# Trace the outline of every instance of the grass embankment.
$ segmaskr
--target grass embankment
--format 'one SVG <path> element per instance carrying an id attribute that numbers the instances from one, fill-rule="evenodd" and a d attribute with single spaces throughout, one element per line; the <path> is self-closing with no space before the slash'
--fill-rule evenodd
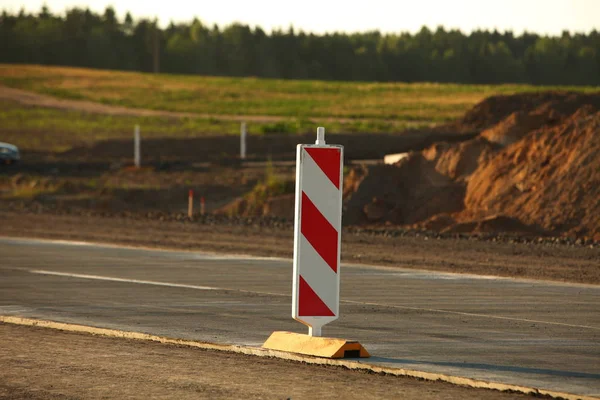
<path id="1" fill-rule="evenodd" d="M 495 90 L 491 87 L 479 87 L 456 85 L 418 84 L 389 84 L 311 81 L 190 76 L 160 74 L 160 75 L 114 71 L 22 65 L 1 65 L 0 70 L 0 84 L 69 99 L 88 100 L 113 105 L 149 109 L 224 115 L 268 115 L 303 119 L 320 117 L 386 119 L 409 121 L 441 121 L 457 117 L 468 107 Z"/>
<path id="2" fill-rule="evenodd" d="M 64 99 L 92 101 L 109 105 L 156 110 L 202 114 L 204 117 L 141 117 L 94 114 L 50 108 L 30 107 L 7 101 L 0 101 L 0 133 L 5 141 L 15 142 L 25 149 L 58 151 L 101 140 L 131 137 L 134 124 L 140 124 L 145 137 L 192 137 L 204 134 L 238 134 L 239 122 L 227 120 L 227 116 L 272 116 L 284 118 L 278 122 L 249 124 L 249 134 L 274 133 L 301 133 L 313 131 L 318 124 L 326 126 L 329 133 L 344 132 L 398 132 L 409 126 L 447 121 L 459 117 L 471 106 L 489 95 L 554 89 L 592 91 L 596 88 L 538 87 L 523 85 L 483 85 L 379 83 L 306 81 L 291 81 L 267 79 L 188 76 L 27 65 L 0 65 L 0 85 L 27 90 Z"/>
<path id="3" fill-rule="evenodd" d="M 14 102 L 0 100 L 0 140 L 16 144 L 24 150 L 33 150 L 59 152 L 81 145 L 89 145 L 95 142 L 104 140 L 130 138 L 133 136 L 134 125 L 139 124 L 144 138 L 173 137 L 182 138 L 195 137 L 203 133 L 223 134 L 231 133 L 235 130 L 239 131 L 239 122 L 207 119 L 119 116 L 96 114 L 60 109 L 24 106 Z"/>
<path id="4" fill-rule="evenodd" d="M 12 101 L 0 100 L 0 140 L 16 144 L 24 150 L 29 150 L 59 152 L 68 150 L 73 147 L 92 144 L 104 140 L 131 138 L 136 124 L 140 124 L 142 135 L 145 139 L 158 138 L 190 138 L 206 135 L 240 134 L 240 122 L 216 118 L 208 118 L 144 116 L 143 117 L 99 114 L 51 108 L 25 106 Z M 375 133 L 401 131 L 409 127 L 416 127 L 428 124 L 414 124 L 387 122 L 329 122 L 325 123 L 328 133 L 337 133 L 370 132 Z M 273 123 L 255 122 L 247 124 L 248 133 L 253 135 L 271 133 L 290 134 L 312 132 L 317 125 L 311 121 L 291 119 Z"/>
<path id="5" fill-rule="evenodd" d="M 7 86 L 30 90 L 63 98 L 88 100 L 106 104 L 149 109 L 224 115 L 266 115 L 299 118 L 342 118 L 387 119 L 407 121 L 443 121 L 459 117 L 469 107 L 490 95 L 554 89 L 569 89 L 581 91 L 592 91 L 598 88 L 574 87 L 537 87 L 526 85 L 472 85 L 416 83 L 376 83 L 312 81 L 190 76 L 112 71 L 72 68 L 23 65 L 0 65 L 0 83 Z"/>

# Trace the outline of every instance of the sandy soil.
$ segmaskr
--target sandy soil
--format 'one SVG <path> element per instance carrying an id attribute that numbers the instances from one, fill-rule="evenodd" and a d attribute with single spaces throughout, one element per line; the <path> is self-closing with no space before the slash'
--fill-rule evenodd
<path id="1" fill-rule="evenodd" d="M 342 235 L 342 260 L 346 262 L 363 263 L 388 266 L 453 272 L 600 284 L 600 246 L 565 245 L 548 242 L 536 242 L 520 243 L 511 239 L 505 242 L 497 242 L 464 238 L 439 238 L 419 234 L 395 237 L 386 233 L 362 232 L 347 228 Z M 293 248 L 293 228 L 288 223 L 261 225 L 259 221 L 247 224 L 211 220 L 191 222 L 187 221 L 143 219 L 134 217 L 104 217 L 88 215 L 69 215 L 37 214 L 0 211 L 2 225 L 1 236 L 51 238 L 165 248 L 212 252 L 220 252 L 266 256 L 292 257 Z"/>
<path id="2" fill-rule="evenodd" d="M 600 95 L 563 92 L 541 93 L 491 97 L 474 106 L 461 120 L 455 121 L 456 126 L 475 126 L 481 133 L 472 139 L 452 144 L 441 141 L 422 151 L 411 153 L 392 166 L 372 166 L 349 175 L 343 185 L 355 191 L 347 193 L 348 203 L 345 221 L 355 224 L 372 223 L 410 226 L 445 232 L 511 232 L 521 234 L 564 236 L 600 241 L 600 135 Z"/>
<path id="3" fill-rule="evenodd" d="M 148 342 L 108 338 L 39 328 L 0 324 L 0 395 L 1 399 L 99 399 L 103 398 L 162 399 L 212 399 L 216 398 L 273 399 L 297 399 L 308 398 L 331 399 L 397 398 L 410 399 L 515 399 L 529 396 L 482 389 L 471 389 L 440 382 L 431 382 L 348 370 L 338 367 L 312 366 L 294 362 Z"/>

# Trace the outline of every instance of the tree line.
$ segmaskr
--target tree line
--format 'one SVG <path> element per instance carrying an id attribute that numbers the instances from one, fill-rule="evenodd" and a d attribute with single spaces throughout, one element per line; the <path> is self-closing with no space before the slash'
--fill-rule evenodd
<path id="1" fill-rule="evenodd" d="M 587 34 L 564 32 L 559 36 L 543 36 L 533 33 L 524 33 L 517 36 L 510 32 L 486 31 L 478 30 L 467 35 L 458 30 L 446 30 L 442 26 L 433 31 L 424 26 L 418 33 L 383 34 L 377 31 L 351 34 L 338 33 L 318 35 L 296 30 L 292 27 L 267 33 L 260 28 L 237 23 L 224 27 L 206 25 L 196 18 L 189 23 L 171 24 L 163 30 L 154 21 L 147 19 L 134 20 L 129 12 L 121 21 L 110 6 L 101 14 L 88 9 L 72 8 L 60 15 L 54 15 L 44 6 L 38 14 L 22 11 L 12 14 L 4 10 L 0 17 L 0 62 L 76 66 L 93 68 L 227 76 L 251 76 L 273 78 L 359 81 L 402 82 L 515 83 L 577 85 L 600 85 L 600 33 L 595 30 Z"/>

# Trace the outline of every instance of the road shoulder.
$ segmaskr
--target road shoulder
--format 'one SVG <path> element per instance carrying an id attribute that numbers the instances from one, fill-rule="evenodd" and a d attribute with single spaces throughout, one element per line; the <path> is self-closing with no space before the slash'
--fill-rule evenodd
<path id="1" fill-rule="evenodd" d="M 0 364 L 6 367 L 0 369 L 0 397 L 12 399 L 24 398 L 43 399 L 86 398 L 110 398 L 118 394 L 122 398 L 246 398 L 317 398 L 328 399 L 399 398 L 410 399 L 504 399 L 523 398 L 527 395 L 482 389 L 474 389 L 449 384 L 346 369 L 334 366 L 315 366 L 284 360 L 193 348 L 187 346 L 113 338 L 41 328 L 0 323 Z"/>

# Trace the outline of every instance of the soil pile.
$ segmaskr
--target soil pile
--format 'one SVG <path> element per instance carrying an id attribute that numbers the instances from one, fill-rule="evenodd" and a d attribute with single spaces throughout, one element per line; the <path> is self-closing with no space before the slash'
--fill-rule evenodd
<path id="1" fill-rule="evenodd" d="M 464 184 L 455 182 L 450 178 L 435 169 L 435 164 L 428 160 L 420 153 L 412 153 L 395 165 L 382 165 L 363 168 L 359 183 L 353 182 L 351 174 L 345 181 L 349 187 L 358 187 L 354 193 L 348 193 L 343 218 L 344 223 L 348 225 L 381 222 L 386 222 L 399 225 L 408 225 L 420 222 L 435 214 L 443 212 L 450 213 L 457 212 L 462 209 L 465 188 Z"/>
<path id="2" fill-rule="evenodd" d="M 422 151 L 412 153 L 392 166 L 361 167 L 346 176 L 346 205 L 344 220 L 345 224 L 396 224 L 448 232 L 515 232 L 529 234 L 562 234 L 600 239 L 600 95 L 551 92 L 490 97 L 470 110 L 463 119 L 447 126 L 458 130 L 479 129 L 478 137 L 458 143 L 437 143 Z"/>
<path id="3" fill-rule="evenodd" d="M 273 192 L 271 188 L 264 184 L 258 184 L 253 190 L 244 196 L 239 197 L 226 205 L 213 211 L 214 214 L 232 217 L 276 217 L 291 220 L 294 218 L 295 197 L 293 193 L 279 193 Z M 294 184 L 292 180 L 285 183 L 290 187 L 289 192 L 293 192 Z"/>
<path id="4" fill-rule="evenodd" d="M 555 127 L 536 130 L 513 145 L 506 148 L 475 171 L 468 181 L 465 199 L 465 216 L 477 217 L 481 215 L 500 214 L 511 216 L 529 224 L 536 224 L 551 232 L 564 232 L 577 236 L 590 236 L 600 238 L 600 112 L 589 106 L 581 109 L 565 122 Z"/>
<path id="5" fill-rule="evenodd" d="M 528 113 L 536 110 L 542 113 L 544 109 L 548 113 L 555 112 L 557 116 L 561 116 L 571 115 L 584 105 L 589 104 L 597 108 L 600 107 L 600 96 L 597 94 L 585 94 L 570 92 L 549 92 L 528 93 L 522 93 L 508 96 L 504 95 L 492 96 L 484 100 L 476 105 L 464 115 L 462 119 L 451 125 L 461 129 L 468 127 L 480 131 L 490 128 L 502 121 L 513 113 L 520 112 L 524 112 Z"/>

